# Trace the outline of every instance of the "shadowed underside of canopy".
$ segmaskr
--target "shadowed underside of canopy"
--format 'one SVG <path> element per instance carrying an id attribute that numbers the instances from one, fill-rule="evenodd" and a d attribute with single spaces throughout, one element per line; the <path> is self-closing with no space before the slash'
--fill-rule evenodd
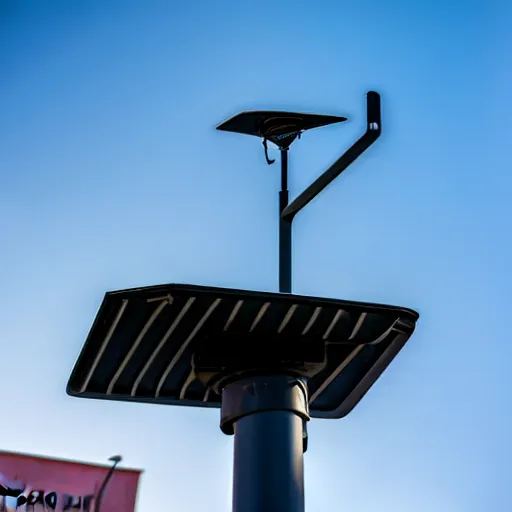
<path id="1" fill-rule="evenodd" d="M 364 395 L 412 334 L 418 315 L 412 310 L 390 306 L 280 294 L 172 284 L 126 290 L 107 293 L 68 383 L 67 391 L 69 395 L 91 398 L 205 407 L 221 407 L 221 397 L 216 389 L 200 378 L 194 363 L 198 353 L 211 353 L 222 347 L 224 358 L 250 356 L 252 361 L 266 362 L 298 359 L 303 354 L 314 359 L 305 371 L 309 377 L 308 382 L 311 417 L 340 418 L 347 414 Z M 230 340 L 219 346 L 219 340 Z M 318 354 L 326 355 L 319 359 Z"/>

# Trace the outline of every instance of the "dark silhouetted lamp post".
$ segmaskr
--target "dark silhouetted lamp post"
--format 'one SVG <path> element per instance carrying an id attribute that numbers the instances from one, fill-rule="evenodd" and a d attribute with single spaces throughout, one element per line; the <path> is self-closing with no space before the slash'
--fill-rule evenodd
<path id="1" fill-rule="evenodd" d="M 113 463 L 109 469 L 102 483 L 97 495 L 95 508 L 95 512 L 100 512 L 101 508 L 101 504 L 104 496 L 105 491 L 112 476 L 117 466 L 122 460 L 122 456 L 116 455 L 107 459 Z"/>

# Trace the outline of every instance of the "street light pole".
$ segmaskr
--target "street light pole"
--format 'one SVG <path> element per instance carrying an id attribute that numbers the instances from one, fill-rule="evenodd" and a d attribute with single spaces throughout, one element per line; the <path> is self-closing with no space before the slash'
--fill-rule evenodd
<path id="1" fill-rule="evenodd" d="M 305 512 L 303 455 L 307 448 L 306 424 L 310 418 L 343 418 L 352 410 L 402 348 L 413 332 L 419 315 L 413 310 L 393 306 L 292 295 L 292 226 L 294 217 L 377 140 L 381 132 L 380 95 L 370 90 L 366 95 L 367 111 L 366 131 L 328 169 L 290 203 L 288 187 L 288 152 L 291 143 L 307 130 L 345 121 L 345 117 L 290 112 L 260 111 L 243 112 L 221 123 L 216 129 L 262 137 L 267 164 L 275 163 L 268 155 L 267 140 L 281 150 L 281 187 L 279 193 L 279 293 L 262 292 L 173 284 L 116 291 L 107 293 L 68 383 L 67 391 L 71 396 L 163 404 L 221 408 L 221 431 L 234 437 L 233 512 Z M 96 503 L 97 512 L 108 481 L 120 457 L 113 457 L 114 464 L 101 487 Z M 150 327 L 163 309 L 167 312 L 158 327 Z M 105 375 L 114 375 L 108 384 Z"/>
<path id="2" fill-rule="evenodd" d="M 98 493 L 95 506 L 95 512 L 100 512 L 101 505 L 105 490 L 115 470 L 117 465 L 122 461 L 122 456 L 116 455 L 107 459 L 113 463 L 103 481 Z"/>
<path id="3" fill-rule="evenodd" d="M 225 428 L 228 424 L 235 435 L 233 498 L 233 512 L 304 512 L 305 507 L 304 494 L 303 454 L 307 449 L 308 442 L 307 423 L 310 419 L 308 388 L 305 379 L 298 378 L 293 372 L 266 372 L 259 375 L 254 372 L 245 378 L 242 373 L 225 387 L 222 394 L 221 425 Z M 288 154 L 289 146 L 301 132 L 299 124 L 295 127 L 297 131 L 288 134 L 290 119 L 286 117 L 281 130 L 278 123 L 273 125 L 273 135 L 277 135 L 276 126 L 282 133 L 272 141 L 279 146 L 281 157 L 281 186 L 279 194 L 279 293 L 292 294 L 292 222 L 296 214 L 312 200 L 370 146 L 377 140 L 381 131 L 380 95 L 371 90 L 367 95 L 367 125 L 365 133 L 331 166 L 291 203 L 289 203 L 288 176 Z M 268 156 L 265 133 L 263 134 L 266 159 L 269 165 L 273 163 Z"/>

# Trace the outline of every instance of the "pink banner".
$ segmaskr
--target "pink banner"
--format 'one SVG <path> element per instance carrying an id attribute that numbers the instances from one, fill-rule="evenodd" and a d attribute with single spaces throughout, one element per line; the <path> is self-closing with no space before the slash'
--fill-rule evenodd
<path id="1" fill-rule="evenodd" d="M 95 512 L 97 494 L 109 471 L 109 467 L 64 460 L 0 451 L 0 512 L 21 512 L 25 511 L 36 512 L 50 511 L 61 512 Z M 134 512 L 139 479 L 141 471 L 132 469 L 116 468 L 106 488 L 101 501 L 101 512 Z"/>

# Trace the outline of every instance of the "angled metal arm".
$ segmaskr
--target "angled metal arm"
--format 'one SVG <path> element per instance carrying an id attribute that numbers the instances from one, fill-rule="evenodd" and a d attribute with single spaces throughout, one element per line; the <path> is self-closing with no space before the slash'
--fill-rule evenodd
<path id="1" fill-rule="evenodd" d="M 377 92 L 369 91 L 366 96 L 367 102 L 367 129 L 364 135 L 360 138 L 335 162 L 316 180 L 285 208 L 281 211 L 281 218 L 285 221 L 291 222 L 296 214 L 311 201 L 328 185 L 336 178 L 353 162 L 371 145 L 377 140 L 381 133 L 381 121 L 380 96 Z"/>

